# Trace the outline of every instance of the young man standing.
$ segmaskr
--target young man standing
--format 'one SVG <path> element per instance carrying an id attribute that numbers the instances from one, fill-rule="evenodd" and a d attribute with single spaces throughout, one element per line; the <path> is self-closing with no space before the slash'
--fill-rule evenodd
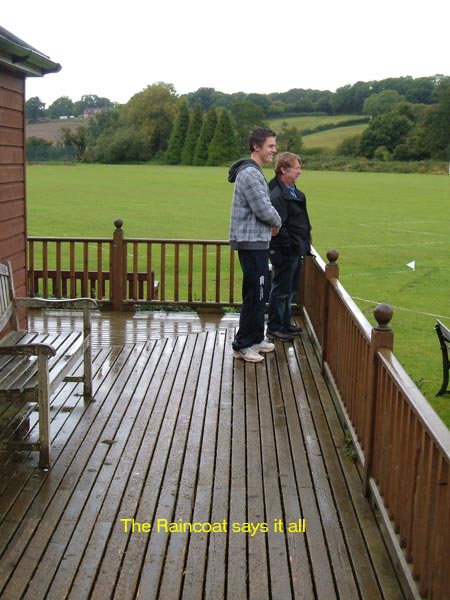
<path id="1" fill-rule="evenodd" d="M 271 203 L 268 185 L 262 171 L 263 165 L 271 163 L 276 150 L 276 134 L 268 129 L 258 128 L 249 135 L 250 159 L 241 159 L 230 167 L 228 181 L 235 183 L 232 203 L 230 229 L 230 245 L 232 249 L 237 250 L 243 275 L 242 290 L 242 302 L 239 325 L 233 344 L 234 356 L 250 362 L 259 362 L 263 360 L 261 353 L 272 352 L 275 345 L 264 340 L 264 311 L 268 295 L 269 273 L 269 245 L 272 235 L 276 235 L 281 225 L 281 218 Z"/>
<path id="2" fill-rule="evenodd" d="M 269 299 L 268 324 L 266 334 L 269 339 L 277 339 L 283 341 L 291 341 L 294 335 L 301 333 L 301 328 L 291 323 L 291 309 L 292 301 L 298 290 L 301 270 L 304 256 L 310 255 L 311 243 L 311 226 L 307 210 L 305 194 L 296 188 L 296 182 L 301 173 L 301 164 L 300 159 L 297 155 L 290 152 L 283 152 L 276 157 L 275 171 L 276 177 L 269 182 L 271 202 L 281 217 L 282 225 L 278 236 L 271 240 L 269 254 L 273 269 L 272 287 Z"/>

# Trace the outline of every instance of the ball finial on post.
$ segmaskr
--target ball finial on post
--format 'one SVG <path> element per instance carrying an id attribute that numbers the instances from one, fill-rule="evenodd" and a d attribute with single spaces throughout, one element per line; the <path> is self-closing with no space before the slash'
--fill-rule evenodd
<path id="1" fill-rule="evenodd" d="M 339 252 L 335 249 L 330 249 L 327 253 L 328 262 L 325 267 L 325 276 L 328 281 L 333 278 L 338 279 L 339 277 L 339 266 L 337 260 L 339 257 Z"/>
<path id="2" fill-rule="evenodd" d="M 328 264 L 331 265 L 336 265 L 339 257 L 339 254 L 338 250 L 334 249 L 330 249 L 327 253 Z"/>
<path id="3" fill-rule="evenodd" d="M 375 308 L 374 313 L 375 318 L 379 326 L 375 329 L 382 330 L 389 330 L 391 329 L 389 324 L 391 320 L 393 315 L 393 311 L 392 307 L 386 304 L 382 303 Z"/>

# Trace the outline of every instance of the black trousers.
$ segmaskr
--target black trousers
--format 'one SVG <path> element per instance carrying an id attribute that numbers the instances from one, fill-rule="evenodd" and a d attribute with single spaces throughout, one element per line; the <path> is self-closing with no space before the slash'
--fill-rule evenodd
<path id="1" fill-rule="evenodd" d="M 233 348 L 237 350 L 248 347 L 261 342 L 264 338 L 265 320 L 264 322 L 265 305 L 268 299 L 269 285 L 269 255 L 268 250 L 238 250 L 239 259 L 243 274 L 242 291 L 242 305 L 240 315 L 239 328 L 236 334 L 233 344 Z"/>
<path id="2" fill-rule="evenodd" d="M 288 333 L 292 314 L 292 302 L 298 291 L 302 262 L 302 258 L 295 254 L 284 255 L 278 250 L 270 250 L 270 258 L 273 268 L 273 274 L 272 285 L 269 298 L 268 317 L 268 330 Z"/>

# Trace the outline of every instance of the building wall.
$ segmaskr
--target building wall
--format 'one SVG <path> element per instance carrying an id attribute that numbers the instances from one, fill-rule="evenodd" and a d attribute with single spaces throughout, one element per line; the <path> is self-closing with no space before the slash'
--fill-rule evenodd
<path id="1" fill-rule="evenodd" d="M 25 79 L 22 74 L 16 74 L 0 67 L 0 260 L 10 259 L 13 267 L 15 287 L 17 296 L 26 296 L 26 215 L 25 156 L 25 117 L 24 113 Z"/>

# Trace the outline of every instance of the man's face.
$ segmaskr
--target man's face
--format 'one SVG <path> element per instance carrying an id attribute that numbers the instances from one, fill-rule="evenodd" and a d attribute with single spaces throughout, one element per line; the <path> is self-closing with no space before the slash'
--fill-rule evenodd
<path id="1" fill-rule="evenodd" d="M 269 164 L 272 162 L 274 154 L 276 153 L 276 138 L 271 136 L 266 138 L 262 146 L 256 146 L 255 148 L 260 158 L 261 164 Z"/>
<path id="2" fill-rule="evenodd" d="M 297 163 L 292 167 L 288 167 L 287 169 L 283 169 L 281 178 L 284 183 L 289 186 L 294 185 L 298 179 L 301 173 L 301 165 L 298 160 Z"/>

